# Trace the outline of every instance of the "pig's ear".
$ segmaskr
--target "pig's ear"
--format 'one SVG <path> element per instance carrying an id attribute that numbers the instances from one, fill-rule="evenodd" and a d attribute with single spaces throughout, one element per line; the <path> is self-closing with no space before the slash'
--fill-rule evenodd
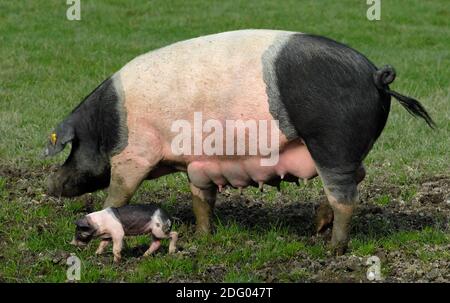
<path id="1" fill-rule="evenodd" d="M 75 136 L 75 131 L 72 125 L 66 122 L 62 122 L 50 135 L 48 144 L 44 152 L 44 156 L 53 156 L 62 151 L 67 143 L 73 140 Z"/>
<path id="2" fill-rule="evenodd" d="M 91 227 L 86 217 L 84 217 L 80 219 L 75 222 L 75 224 L 78 228 L 83 229 L 89 229 Z"/>

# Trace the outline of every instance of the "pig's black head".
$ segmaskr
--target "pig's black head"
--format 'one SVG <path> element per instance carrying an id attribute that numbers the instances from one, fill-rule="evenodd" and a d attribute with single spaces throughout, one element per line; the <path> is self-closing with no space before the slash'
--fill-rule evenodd
<path id="1" fill-rule="evenodd" d="M 122 128 L 121 108 L 119 102 L 119 98 L 111 79 L 107 79 L 90 94 L 64 121 L 60 123 L 50 135 L 48 145 L 44 152 L 45 156 L 52 156 L 62 151 L 69 141 L 72 148 L 69 156 L 65 162 L 48 180 L 48 193 L 53 196 L 73 197 L 108 187 L 110 182 L 110 157 L 112 153 L 121 149 L 126 141 L 123 137 L 126 132 Z"/>
<path id="2" fill-rule="evenodd" d="M 90 224 L 89 220 L 85 217 L 83 217 L 75 222 L 76 226 L 75 234 L 74 238 L 71 243 L 72 244 L 76 246 L 84 246 L 88 244 L 93 238 L 95 234 L 96 230 L 96 228 Z"/>
<path id="3" fill-rule="evenodd" d="M 73 126 L 70 120 L 60 124 L 50 136 L 50 140 L 44 154 L 48 156 L 51 156 L 63 150 L 66 144 L 70 142 L 72 148 L 69 156 L 63 165 L 52 175 L 48 178 L 48 193 L 53 196 L 73 197 L 107 187 L 110 181 L 110 167 L 108 158 L 104 153 L 100 152 L 96 143 L 90 135 L 80 137 L 77 129 Z"/>

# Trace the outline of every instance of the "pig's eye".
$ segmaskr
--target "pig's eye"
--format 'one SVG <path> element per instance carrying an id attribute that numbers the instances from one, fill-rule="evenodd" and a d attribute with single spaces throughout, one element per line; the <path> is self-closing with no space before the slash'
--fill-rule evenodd
<path id="1" fill-rule="evenodd" d="M 161 227 L 160 223 L 156 223 L 156 225 L 159 229 L 160 225 Z"/>

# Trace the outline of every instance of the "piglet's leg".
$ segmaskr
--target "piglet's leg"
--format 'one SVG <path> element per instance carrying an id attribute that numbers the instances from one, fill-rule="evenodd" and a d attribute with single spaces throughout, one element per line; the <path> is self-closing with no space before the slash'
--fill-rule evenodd
<path id="1" fill-rule="evenodd" d="M 152 254 L 159 249 L 161 245 L 161 241 L 158 239 L 153 239 L 153 240 L 149 248 L 144 254 L 144 256 L 148 256 Z"/>
<path id="2" fill-rule="evenodd" d="M 114 263 L 119 263 L 121 259 L 121 252 L 123 245 L 123 235 L 117 235 L 112 238 L 113 244 Z"/>
<path id="3" fill-rule="evenodd" d="M 101 241 L 98 247 L 98 248 L 95 253 L 98 255 L 103 254 L 103 253 L 105 249 L 108 245 L 110 243 L 110 239 L 105 239 Z"/>
<path id="4" fill-rule="evenodd" d="M 174 232 L 170 232 L 169 236 L 171 240 L 170 239 L 169 250 L 169 254 L 175 253 L 176 251 L 176 244 L 178 240 L 178 233 L 173 231 Z"/>

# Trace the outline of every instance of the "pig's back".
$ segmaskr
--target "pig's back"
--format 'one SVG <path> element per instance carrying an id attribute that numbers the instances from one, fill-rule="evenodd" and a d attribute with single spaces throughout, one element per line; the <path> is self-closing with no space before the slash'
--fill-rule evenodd
<path id="1" fill-rule="evenodd" d="M 274 30 L 241 30 L 200 37 L 176 43 L 142 55 L 129 62 L 118 73 L 114 75 L 116 86 L 120 87 L 128 117 L 129 126 L 133 127 L 133 121 L 144 120 L 150 125 L 157 128 L 169 138 L 174 135 L 169 131 L 173 121 L 181 119 L 193 122 L 193 112 L 202 112 L 204 119 L 215 119 L 219 120 L 238 119 L 272 120 L 269 110 L 267 87 L 264 77 L 264 69 L 269 70 L 277 50 L 294 33 Z"/>
<path id="2" fill-rule="evenodd" d="M 147 204 L 143 205 L 127 205 L 122 207 L 116 208 L 111 208 L 114 214 L 120 222 L 126 235 L 137 235 L 141 234 L 146 233 L 153 216 L 159 208 L 153 204 Z"/>

